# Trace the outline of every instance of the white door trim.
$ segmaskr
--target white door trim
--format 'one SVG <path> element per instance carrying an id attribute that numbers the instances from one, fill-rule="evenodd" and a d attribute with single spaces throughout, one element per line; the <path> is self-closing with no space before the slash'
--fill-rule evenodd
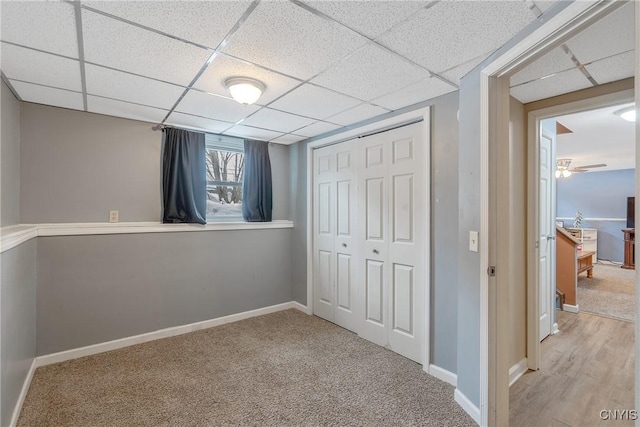
<path id="1" fill-rule="evenodd" d="M 424 135 L 427 146 L 424 151 L 425 183 L 425 220 L 427 225 L 425 229 L 425 290 L 424 347 L 423 370 L 427 373 L 430 363 L 430 325 L 431 303 L 430 299 L 431 289 L 430 279 L 431 275 L 431 253 L 430 244 L 431 222 L 431 204 L 430 199 L 431 177 L 430 165 L 431 145 L 431 129 L 430 125 L 431 113 L 431 107 L 427 106 L 402 114 L 358 127 L 353 129 L 349 129 L 344 132 L 313 141 L 307 144 L 307 306 L 309 313 L 313 315 L 313 195 L 313 150 L 322 147 L 340 142 L 363 135 L 417 121 L 422 120 Z"/>
<path id="2" fill-rule="evenodd" d="M 480 425 L 499 424 L 508 424 L 508 419 L 502 419 L 508 410 L 508 384 L 492 384 L 488 377 L 496 378 L 497 373 L 503 370 L 507 372 L 510 366 L 494 365 L 495 370 L 490 372 L 489 348 L 495 349 L 499 342 L 509 338 L 490 332 L 490 326 L 495 331 L 495 325 L 489 325 L 489 299 L 498 296 L 501 290 L 494 286 L 489 289 L 489 277 L 486 272 L 489 267 L 489 241 L 495 241 L 495 230 L 490 230 L 489 224 L 490 212 L 489 187 L 489 149 L 491 140 L 498 148 L 504 136 L 493 124 L 498 123 L 492 107 L 508 101 L 509 92 L 499 89 L 505 86 L 499 83 L 500 79 L 508 79 L 510 74 L 519 66 L 532 60 L 536 55 L 549 50 L 580 30 L 598 17 L 622 6 L 623 2 L 608 2 L 600 0 L 595 2 L 572 2 L 518 43 L 505 51 L 491 62 L 483 67 L 480 73 L 480 115 L 481 125 L 480 160 L 481 164 L 480 179 L 480 221 L 480 365 Z M 639 15 L 636 10 L 636 27 Z M 498 275 L 501 269 L 497 266 Z"/>

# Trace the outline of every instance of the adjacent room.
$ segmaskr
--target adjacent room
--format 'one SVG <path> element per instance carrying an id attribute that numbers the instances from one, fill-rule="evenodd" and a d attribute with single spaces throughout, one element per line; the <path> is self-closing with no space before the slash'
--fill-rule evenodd
<path id="1" fill-rule="evenodd" d="M 510 87 L 509 186 L 504 195 L 515 220 L 499 226 L 509 230 L 519 258 L 498 273 L 511 277 L 505 309 L 509 316 L 508 381 L 517 395 L 525 397 L 533 375 L 548 374 L 529 353 L 531 288 L 539 286 L 526 264 L 538 248 L 530 234 L 532 182 L 528 172 L 540 167 L 527 155 L 532 143 L 528 132 L 540 109 L 607 96 L 627 98 L 606 114 L 622 121 L 617 110 L 634 106 L 634 3 L 594 1 L 581 7 L 565 1 L 180 1 L 0 1 L 1 138 L 0 156 L 0 427 L 143 425 L 488 425 L 482 350 L 480 277 L 491 275 L 482 261 L 489 236 L 482 234 L 483 206 L 480 135 L 479 72 L 496 58 L 572 12 L 586 20 L 546 53 L 513 72 Z M 627 253 L 635 192 L 635 123 L 627 122 L 627 135 L 613 143 L 610 129 L 593 131 L 594 118 L 576 113 L 553 116 L 570 132 L 557 136 L 553 165 L 565 165 L 571 176 L 557 179 L 556 219 L 563 227 L 598 230 L 593 276 L 634 260 Z M 513 394 L 511 419 L 529 420 Z M 555 307 L 547 309 L 549 334 L 558 328 Z M 559 407 L 544 412 L 546 421 L 561 419 Z M 590 136 L 588 144 L 568 140 L 584 133 Z M 625 321 L 635 320 L 635 309 L 627 309 Z M 635 269 L 621 269 L 635 281 Z M 584 223 L 574 224 L 578 209 Z"/>

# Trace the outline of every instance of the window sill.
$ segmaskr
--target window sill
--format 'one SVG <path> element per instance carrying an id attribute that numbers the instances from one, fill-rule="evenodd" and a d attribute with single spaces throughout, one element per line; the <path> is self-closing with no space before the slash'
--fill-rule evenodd
<path id="1" fill-rule="evenodd" d="M 204 225 L 188 224 L 165 224 L 153 222 L 91 223 L 25 224 L 0 228 L 0 253 L 7 251 L 35 237 L 88 235 L 125 234 L 133 234 L 179 232 L 198 232 L 244 230 L 294 228 L 294 222 L 286 220 L 269 222 L 217 222 Z"/>

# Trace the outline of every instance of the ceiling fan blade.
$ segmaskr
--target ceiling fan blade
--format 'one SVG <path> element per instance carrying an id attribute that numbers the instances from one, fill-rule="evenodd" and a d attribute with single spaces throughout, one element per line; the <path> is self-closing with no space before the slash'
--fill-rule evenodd
<path id="1" fill-rule="evenodd" d="M 578 168 L 579 169 L 570 168 L 569 171 L 573 173 L 581 173 L 590 171 L 588 169 L 584 169 Z"/>
<path id="2" fill-rule="evenodd" d="M 601 167 L 605 167 L 608 165 L 604 164 L 591 164 L 593 165 L 576 166 L 570 169 L 573 169 L 571 170 L 588 169 L 597 168 Z"/>

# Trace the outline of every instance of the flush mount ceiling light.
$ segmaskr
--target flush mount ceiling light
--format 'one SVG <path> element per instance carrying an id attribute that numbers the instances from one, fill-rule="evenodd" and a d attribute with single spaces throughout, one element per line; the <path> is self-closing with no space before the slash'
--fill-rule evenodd
<path id="1" fill-rule="evenodd" d="M 233 77 L 224 81 L 225 86 L 230 93 L 234 100 L 244 105 L 249 105 L 255 103 L 263 93 L 266 87 L 262 82 L 253 79 L 241 77 Z"/>
<path id="2" fill-rule="evenodd" d="M 626 107 L 616 111 L 614 111 L 614 115 L 618 115 L 625 120 L 631 122 L 635 122 L 636 120 L 636 110 L 635 106 L 631 105 L 633 106 Z"/>

